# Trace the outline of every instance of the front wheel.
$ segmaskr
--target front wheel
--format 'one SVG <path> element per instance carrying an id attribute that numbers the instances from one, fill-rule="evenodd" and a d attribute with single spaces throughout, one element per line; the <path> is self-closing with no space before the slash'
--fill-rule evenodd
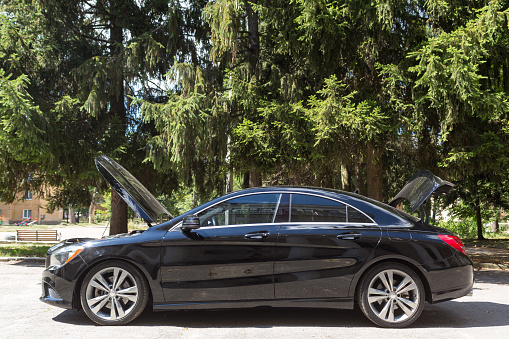
<path id="1" fill-rule="evenodd" d="M 81 287 L 81 291 L 80 295 L 82 307 L 88 317 L 93 321 L 101 325 L 123 325 L 133 320 L 141 314 L 147 304 L 149 293 L 147 284 L 144 278 L 138 270 L 130 264 L 119 261 L 110 261 L 95 266 L 86 276 Z"/>
<path id="2" fill-rule="evenodd" d="M 396 328 L 405 327 L 415 322 L 422 312 L 424 305 L 424 287 L 419 277 L 413 270 L 406 266 L 398 263 L 386 263 L 375 266 L 369 270 L 360 283 L 360 287 L 358 291 L 358 301 L 361 309 L 367 318 L 379 326 Z"/>

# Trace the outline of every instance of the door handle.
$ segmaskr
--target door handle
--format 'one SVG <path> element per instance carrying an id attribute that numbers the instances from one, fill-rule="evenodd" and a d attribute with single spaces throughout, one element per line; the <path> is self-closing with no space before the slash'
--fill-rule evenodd
<path id="1" fill-rule="evenodd" d="M 359 239 L 361 238 L 361 234 L 358 232 L 347 232 L 339 234 L 337 236 L 338 239 L 349 240 L 354 240 Z"/>
<path id="2" fill-rule="evenodd" d="M 259 232 L 254 232 L 245 234 L 245 239 L 261 239 L 266 238 L 268 237 L 270 233 L 267 231 L 261 231 Z"/>

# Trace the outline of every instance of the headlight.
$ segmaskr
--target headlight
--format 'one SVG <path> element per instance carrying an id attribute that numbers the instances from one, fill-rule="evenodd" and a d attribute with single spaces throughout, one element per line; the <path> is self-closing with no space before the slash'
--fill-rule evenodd
<path id="1" fill-rule="evenodd" d="M 50 256 L 50 261 L 49 266 L 53 266 L 56 267 L 61 266 L 65 264 L 70 261 L 78 255 L 84 248 L 83 246 L 73 245 L 70 246 L 66 246 L 56 250 Z"/>

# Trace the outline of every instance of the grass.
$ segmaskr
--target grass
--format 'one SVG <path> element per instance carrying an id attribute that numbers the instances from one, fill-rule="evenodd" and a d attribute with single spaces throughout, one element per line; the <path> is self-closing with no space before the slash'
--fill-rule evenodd
<path id="1" fill-rule="evenodd" d="M 11 243 L 5 244 L 0 244 L 0 257 L 46 257 L 46 253 L 49 248 L 54 245 L 48 245 L 29 243 Z"/>

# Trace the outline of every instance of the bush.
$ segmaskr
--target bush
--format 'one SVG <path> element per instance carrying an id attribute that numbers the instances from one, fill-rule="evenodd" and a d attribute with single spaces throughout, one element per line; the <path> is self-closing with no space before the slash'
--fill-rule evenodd
<path id="1" fill-rule="evenodd" d="M 54 245 L 47 245 L 25 244 L 0 244 L 0 256 L 3 257 L 46 257 L 46 254 L 49 248 Z"/>
<path id="2" fill-rule="evenodd" d="M 477 238 L 477 225 L 475 221 L 470 219 L 471 220 L 467 219 L 462 221 L 451 221 L 453 220 L 445 221 L 440 221 L 439 226 L 447 229 L 457 234 L 461 238 Z M 485 231 L 483 229 L 483 234 Z"/>

